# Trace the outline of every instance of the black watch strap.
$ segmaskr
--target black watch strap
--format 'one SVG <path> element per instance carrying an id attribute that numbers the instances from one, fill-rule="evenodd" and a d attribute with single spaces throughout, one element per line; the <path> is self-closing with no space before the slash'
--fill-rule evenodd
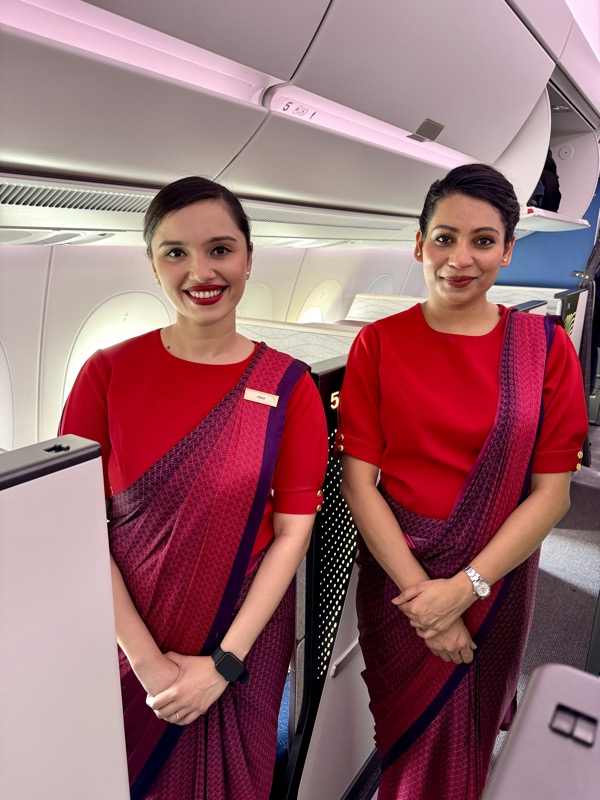
<path id="1" fill-rule="evenodd" d="M 230 652 L 223 651 L 221 647 L 217 646 L 211 654 L 216 670 L 230 683 L 238 682 L 244 683 L 249 679 L 249 674 L 242 661 Z"/>

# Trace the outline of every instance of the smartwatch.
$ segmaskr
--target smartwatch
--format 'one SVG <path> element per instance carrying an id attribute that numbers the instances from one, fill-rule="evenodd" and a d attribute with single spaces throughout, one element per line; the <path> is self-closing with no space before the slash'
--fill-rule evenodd
<path id="1" fill-rule="evenodd" d="M 462 569 L 473 583 L 473 592 L 478 598 L 482 600 L 486 598 L 490 595 L 491 589 L 489 582 L 482 578 L 478 572 L 472 566 L 468 566 Z"/>
<path id="2" fill-rule="evenodd" d="M 220 646 L 217 646 L 211 655 L 218 673 L 230 683 L 238 682 L 245 683 L 249 678 L 249 674 L 241 660 L 236 657 L 233 653 L 223 651 Z"/>

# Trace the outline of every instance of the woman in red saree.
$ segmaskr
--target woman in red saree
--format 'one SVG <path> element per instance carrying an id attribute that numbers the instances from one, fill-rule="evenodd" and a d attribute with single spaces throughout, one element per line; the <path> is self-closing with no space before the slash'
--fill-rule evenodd
<path id="1" fill-rule="evenodd" d="M 236 333 L 235 313 L 253 264 L 249 224 L 238 199 L 222 186 L 202 178 L 185 178 L 162 189 L 146 212 L 145 238 L 155 277 L 177 312 L 175 324 L 95 353 L 82 368 L 65 407 L 60 429 L 101 442 L 106 486 L 115 609 L 131 797 L 161 800 L 266 800 L 269 796 L 275 759 L 278 711 L 294 639 L 293 577 L 307 549 L 315 513 L 320 508 L 328 439 L 322 404 L 305 364 Z"/>
<path id="2" fill-rule="evenodd" d="M 423 264 L 430 297 L 424 304 L 366 326 L 353 343 L 341 396 L 338 450 L 343 452 L 342 490 L 360 532 L 357 600 L 361 646 L 383 772 L 379 800 L 476 800 L 483 790 L 497 733 L 510 719 L 533 609 L 539 544 L 568 509 L 570 471 L 578 466 L 588 424 L 579 361 L 564 330 L 553 319 L 510 311 L 487 302 L 486 295 L 502 266 L 510 262 L 520 208 L 511 185 L 498 171 L 483 164 L 456 168 L 430 188 L 420 220 L 414 257 Z"/>

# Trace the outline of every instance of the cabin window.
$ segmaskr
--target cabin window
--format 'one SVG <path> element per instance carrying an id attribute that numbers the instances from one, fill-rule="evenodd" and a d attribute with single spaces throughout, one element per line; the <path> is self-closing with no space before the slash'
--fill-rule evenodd
<path id="1" fill-rule="evenodd" d="M 273 303 L 273 299 L 272 294 L 269 288 L 263 284 L 252 284 L 246 286 L 244 293 L 237 307 L 237 316 L 247 318 L 270 320 L 274 320 Z"/>
<path id="2" fill-rule="evenodd" d="M 392 276 L 388 274 L 385 274 L 380 276 L 370 284 L 366 291 L 367 294 L 390 295 L 394 295 L 394 285 Z"/>
<path id="3" fill-rule="evenodd" d="M 305 300 L 296 321 L 301 324 L 305 324 L 317 322 L 335 322 L 342 318 L 342 285 L 337 279 L 327 279 L 315 286 Z"/>
<path id="4" fill-rule="evenodd" d="M 145 292 L 127 292 L 112 297 L 97 307 L 83 324 L 74 342 L 67 366 L 62 401 L 64 405 L 76 377 L 83 364 L 97 349 L 105 348 L 154 329 L 168 326 L 171 322 L 167 308 L 160 298 Z"/>

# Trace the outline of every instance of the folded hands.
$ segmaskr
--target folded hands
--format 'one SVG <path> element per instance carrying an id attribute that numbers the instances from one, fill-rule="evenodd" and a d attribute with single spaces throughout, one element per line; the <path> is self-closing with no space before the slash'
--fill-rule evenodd
<path id="1" fill-rule="evenodd" d="M 459 574 L 449 579 L 437 579 L 420 582 L 404 590 L 391 601 L 407 618 L 418 636 L 422 638 L 433 654 L 448 662 L 461 663 L 470 663 L 473 659 L 473 652 L 476 647 L 462 619 L 462 615 L 475 599 L 467 577 Z"/>

